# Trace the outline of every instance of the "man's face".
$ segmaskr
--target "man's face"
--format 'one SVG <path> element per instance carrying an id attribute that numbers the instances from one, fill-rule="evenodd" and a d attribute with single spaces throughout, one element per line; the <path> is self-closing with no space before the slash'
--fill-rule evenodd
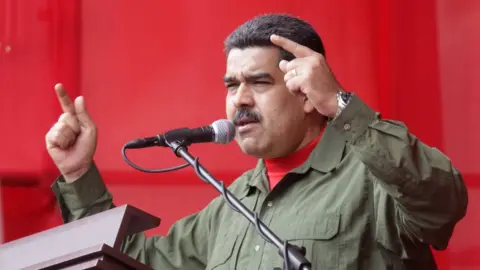
<path id="1" fill-rule="evenodd" d="M 293 94 L 285 87 L 284 74 L 279 68 L 280 52 L 276 47 L 254 47 L 243 49 L 232 49 L 228 54 L 226 72 L 224 79 L 227 88 L 226 103 L 226 110 L 227 118 L 236 124 L 236 140 L 243 152 L 258 158 L 271 158 L 282 157 L 292 153 L 297 149 L 303 140 L 307 131 L 305 105 L 305 97 L 299 94 Z"/>

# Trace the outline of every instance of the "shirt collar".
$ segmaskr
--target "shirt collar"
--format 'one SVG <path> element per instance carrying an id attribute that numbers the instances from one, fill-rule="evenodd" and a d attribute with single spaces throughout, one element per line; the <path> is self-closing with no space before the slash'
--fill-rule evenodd
<path id="1" fill-rule="evenodd" d="M 308 158 L 303 164 L 293 170 L 292 172 L 302 174 L 306 173 L 311 168 L 324 173 L 332 172 L 342 160 L 346 144 L 345 137 L 339 132 L 329 123 L 328 123 L 321 139 Z M 250 191 L 253 186 L 262 191 L 268 191 L 268 181 L 267 181 L 265 165 L 263 159 L 259 159 L 253 172 L 247 182 L 246 188 L 246 192 Z"/>
<path id="2" fill-rule="evenodd" d="M 328 123 L 323 136 L 320 141 L 314 149 L 305 163 L 293 170 L 293 172 L 300 173 L 302 174 L 307 172 L 310 167 L 320 172 L 327 173 L 333 171 L 342 160 L 346 144 L 346 140 L 344 136 L 339 132 L 329 123 Z"/>

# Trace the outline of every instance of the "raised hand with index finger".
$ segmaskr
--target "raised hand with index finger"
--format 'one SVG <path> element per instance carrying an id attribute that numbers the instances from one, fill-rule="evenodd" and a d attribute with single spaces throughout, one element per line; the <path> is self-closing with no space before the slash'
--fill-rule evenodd
<path id="1" fill-rule="evenodd" d="M 272 43 L 293 54 L 296 58 L 290 61 L 282 60 L 279 64 L 280 69 L 285 73 L 284 79 L 287 87 L 291 92 L 299 91 L 306 95 L 310 102 L 320 114 L 333 118 L 336 115 L 338 106 L 337 97 L 337 93 L 341 91 L 341 87 L 331 71 L 323 55 L 311 49 L 286 38 L 276 35 L 272 35 L 271 38 Z"/>
<path id="2" fill-rule="evenodd" d="M 58 84 L 54 87 L 63 112 L 57 121 L 46 135 L 46 143 L 47 151 L 67 182 L 73 182 L 82 176 L 88 169 L 91 165 L 96 148 L 97 136 L 96 128 L 85 107 L 84 97 L 77 97 L 73 103 L 62 84 Z"/>

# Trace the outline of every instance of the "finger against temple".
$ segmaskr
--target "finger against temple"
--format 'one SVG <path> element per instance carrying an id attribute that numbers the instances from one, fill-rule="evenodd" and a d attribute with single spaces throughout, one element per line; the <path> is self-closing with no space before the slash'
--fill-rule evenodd
<path id="1" fill-rule="evenodd" d="M 276 45 L 291 53 L 297 58 L 302 58 L 316 55 L 318 53 L 308 47 L 302 45 L 284 37 L 275 35 L 271 35 L 271 42 Z"/>

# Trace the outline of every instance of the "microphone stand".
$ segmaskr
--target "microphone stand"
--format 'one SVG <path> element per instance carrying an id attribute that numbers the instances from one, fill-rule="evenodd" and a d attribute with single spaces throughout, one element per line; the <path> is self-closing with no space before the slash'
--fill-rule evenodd
<path id="1" fill-rule="evenodd" d="M 260 236 L 266 241 L 274 245 L 278 248 L 279 254 L 284 258 L 284 270 L 307 270 L 311 269 L 311 264 L 305 257 L 306 251 L 304 247 L 301 248 L 283 241 L 276 235 L 257 217 L 257 213 L 251 211 L 234 196 L 229 190 L 224 187 L 223 182 L 218 181 L 199 163 L 198 158 L 194 158 L 188 151 L 187 147 L 189 143 L 184 141 L 180 142 L 167 142 L 170 148 L 172 149 L 176 156 L 181 157 L 187 161 L 195 170 L 200 179 L 211 184 L 222 194 L 226 201 L 233 210 L 239 212 L 253 224 L 255 225 Z"/>

